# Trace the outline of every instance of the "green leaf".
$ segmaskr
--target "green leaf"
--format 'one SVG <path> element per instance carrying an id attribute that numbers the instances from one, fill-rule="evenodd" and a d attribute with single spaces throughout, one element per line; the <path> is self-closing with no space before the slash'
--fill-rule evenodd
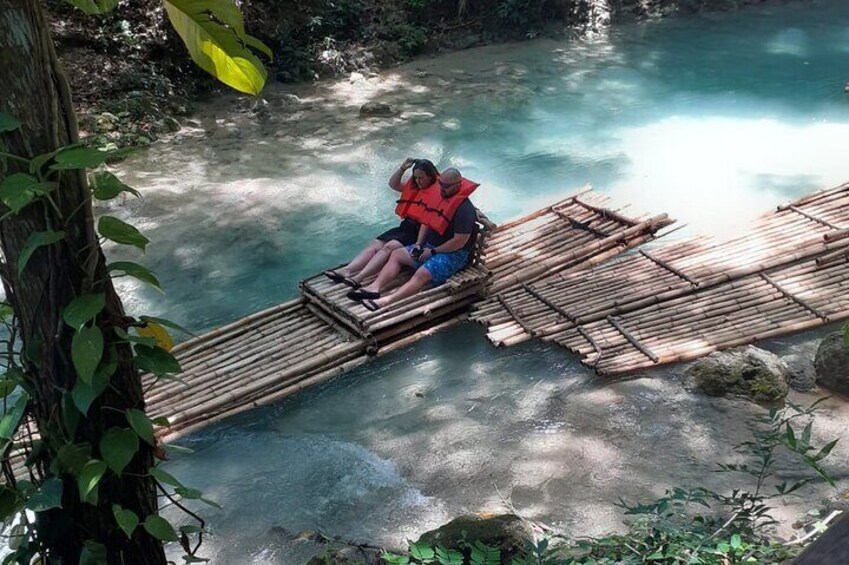
<path id="1" fill-rule="evenodd" d="M 154 433 L 153 428 L 153 424 L 142 410 L 130 409 L 125 412 L 128 422 L 132 428 L 140 438 L 151 446 L 155 445 Z"/>
<path id="2" fill-rule="evenodd" d="M 56 152 L 51 152 L 38 155 L 32 158 L 29 167 L 29 172 L 32 174 L 36 174 L 42 169 L 45 164 L 53 158 Z"/>
<path id="3" fill-rule="evenodd" d="M 131 538 L 134 531 L 139 523 L 139 518 L 132 510 L 124 509 L 119 505 L 113 504 L 112 509 L 116 522 L 128 538 Z"/>
<path id="4" fill-rule="evenodd" d="M 106 431 L 102 437 L 99 445 L 101 454 L 107 464 L 116 474 L 120 475 L 132 459 L 137 452 L 139 447 L 139 439 L 135 432 L 127 428 L 112 427 Z"/>
<path id="5" fill-rule="evenodd" d="M 114 330 L 116 335 L 121 339 L 129 342 L 141 344 L 150 347 L 154 347 L 157 343 L 155 338 L 149 337 L 143 337 L 129 334 L 120 327 L 115 327 Z"/>
<path id="6" fill-rule="evenodd" d="M 843 342 L 845 347 L 849 349 L 849 323 L 848 323 L 843 326 Z"/>
<path id="7" fill-rule="evenodd" d="M 232 0 L 165 0 L 165 9 L 173 26 L 187 47 L 191 57 L 196 64 L 222 82 L 239 91 L 258 96 L 264 87 L 267 76 L 266 70 L 256 57 L 245 45 L 246 39 L 238 10 Z M 257 40 L 250 40 L 253 45 L 257 44 Z"/>
<path id="8" fill-rule="evenodd" d="M 0 485 L 0 524 L 6 525 L 23 507 L 23 502 L 17 490 L 11 488 L 5 485 Z"/>
<path id="9" fill-rule="evenodd" d="M 106 162 L 112 153 L 93 148 L 76 146 L 63 149 L 56 153 L 54 158 L 55 162 L 50 168 L 52 170 L 60 170 L 83 169 L 96 167 Z"/>
<path id="10" fill-rule="evenodd" d="M 91 383 L 93 375 L 102 358 L 104 346 L 102 332 L 98 326 L 80 328 L 73 336 L 71 351 L 73 364 L 80 379 L 87 383 Z"/>
<path id="11" fill-rule="evenodd" d="M 92 459 L 81 469 L 77 479 L 79 493 L 81 501 L 96 505 L 98 498 L 98 494 L 97 487 L 108 467 L 106 462 L 95 459 Z"/>
<path id="12" fill-rule="evenodd" d="M 817 454 L 813 456 L 813 461 L 817 462 L 823 459 L 829 455 L 838 442 L 840 440 L 836 439 L 830 442 L 823 447 Z"/>
<path id="13" fill-rule="evenodd" d="M 13 379 L 5 379 L 0 380 L 0 399 L 4 399 L 8 397 L 11 393 L 18 385 Z"/>
<path id="14" fill-rule="evenodd" d="M 106 171 L 99 171 L 90 175 L 89 180 L 95 198 L 101 200 L 109 200 L 115 198 L 122 192 L 128 192 L 133 194 L 137 197 L 142 197 L 138 191 L 122 182 L 113 173 Z"/>
<path id="15" fill-rule="evenodd" d="M 79 565 L 107 565 L 107 550 L 106 546 L 95 541 L 91 540 L 86 540 L 80 556 L 80 560 Z"/>
<path id="16" fill-rule="evenodd" d="M 71 396 L 74 404 L 83 415 L 87 415 L 89 408 L 93 401 L 101 395 L 105 391 L 108 386 L 109 380 L 108 376 L 104 374 L 100 371 L 96 371 L 89 383 L 82 380 L 77 380 L 71 392 Z"/>
<path id="17" fill-rule="evenodd" d="M 30 175 L 23 173 L 15 173 L 0 181 L 0 200 L 16 214 L 27 205 L 32 202 L 36 195 L 46 190 L 47 186 L 42 184 L 38 179 Z"/>
<path id="18" fill-rule="evenodd" d="M 107 13 L 113 9 L 118 5 L 119 0 L 64 0 L 69 4 L 78 8 L 87 14 L 92 15 L 99 15 Z"/>
<path id="19" fill-rule="evenodd" d="M 21 122 L 9 114 L 4 112 L 0 112 L 0 133 L 4 132 L 13 131 L 17 129 L 21 126 Z"/>
<path id="20" fill-rule="evenodd" d="M 17 265 L 17 273 L 20 275 L 23 271 L 31 256 L 38 248 L 55 243 L 64 239 L 65 235 L 63 231 L 56 232 L 51 230 L 34 232 L 28 237 L 18 258 Z"/>
<path id="21" fill-rule="evenodd" d="M 133 226 L 124 222 L 117 218 L 110 216 L 102 216 L 98 223 L 98 232 L 105 238 L 120 244 L 129 245 L 136 247 L 144 251 L 150 240 L 143 235 Z"/>
<path id="22" fill-rule="evenodd" d="M 178 537 L 176 532 L 171 524 L 166 520 L 159 516 L 151 514 L 145 519 L 144 528 L 150 535 L 162 541 L 177 541 Z"/>
<path id="23" fill-rule="evenodd" d="M 77 443 L 73 444 L 67 444 L 61 447 L 57 453 L 57 458 L 63 470 L 74 475 L 78 475 L 85 466 L 91 459 L 91 446 L 87 443 Z"/>
<path id="24" fill-rule="evenodd" d="M 174 322 L 164 318 L 149 316 L 144 316 L 144 315 L 139 318 L 142 322 L 153 322 L 169 328 L 174 329 L 183 333 L 194 336 L 197 335 L 192 332 L 179 325 Z"/>
<path id="25" fill-rule="evenodd" d="M 184 488 L 181 482 L 167 472 L 158 467 L 153 467 L 149 469 L 149 474 L 158 481 L 163 484 L 166 484 L 175 487 L 180 488 Z"/>
<path id="26" fill-rule="evenodd" d="M 26 505 L 28 509 L 34 512 L 42 512 L 52 508 L 62 508 L 62 503 L 63 483 L 61 479 L 55 477 L 51 477 L 42 484 L 37 493 L 31 496 Z"/>
<path id="27" fill-rule="evenodd" d="M 433 560 L 435 556 L 435 550 L 425 543 L 412 543 L 409 547 L 410 555 L 416 560 L 421 562 Z"/>
<path id="28" fill-rule="evenodd" d="M 139 369 L 143 371 L 158 375 L 177 374 L 181 372 L 180 365 L 173 355 L 159 347 L 151 347 L 139 344 L 135 346 L 136 357 L 134 361 Z"/>
<path id="29" fill-rule="evenodd" d="M 190 448 L 185 447 L 174 444 L 162 444 L 162 447 L 165 449 L 166 453 L 185 454 L 191 454 L 195 452 Z"/>
<path id="30" fill-rule="evenodd" d="M 168 418 L 164 416 L 158 416 L 160 417 L 153 418 L 152 421 L 154 425 L 166 427 L 170 426 L 170 422 Z"/>
<path id="31" fill-rule="evenodd" d="M 788 446 L 792 449 L 796 449 L 797 442 L 794 431 L 790 422 L 786 422 L 786 428 L 785 441 Z"/>
<path id="32" fill-rule="evenodd" d="M 149 284 L 161 292 L 163 290 L 159 281 L 155 275 L 147 268 L 137 263 L 124 261 L 120 262 L 114 262 L 107 265 L 108 272 L 118 272 L 124 275 L 131 276 Z"/>
<path id="33" fill-rule="evenodd" d="M 94 318 L 101 312 L 105 305 L 105 296 L 102 292 L 98 294 L 89 294 L 76 297 L 66 306 L 63 312 L 63 320 L 70 326 L 76 330 L 80 329 L 90 320 Z"/>
<path id="34" fill-rule="evenodd" d="M 730 545 L 732 549 L 736 551 L 737 550 L 741 547 L 742 543 L 741 537 L 738 533 L 734 533 L 736 534 L 733 534 L 730 540 Z"/>
<path id="35" fill-rule="evenodd" d="M 7 409 L 0 421 L 0 439 L 11 440 L 15 433 L 25 412 L 29 397 L 23 390 L 21 394 L 17 399 L 14 405 Z"/>

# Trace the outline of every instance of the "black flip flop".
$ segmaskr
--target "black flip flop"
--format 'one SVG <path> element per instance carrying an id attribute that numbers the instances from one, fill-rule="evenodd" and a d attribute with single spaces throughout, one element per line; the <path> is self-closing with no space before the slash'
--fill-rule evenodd
<path id="1" fill-rule="evenodd" d="M 345 295 L 349 298 L 354 301 L 360 301 L 368 299 L 373 299 L 380 298 L 380 293 L 366 290 L 364 289 L 358 289 L 350 291 Z"/>
<path id="2" fill-rule="evenodd" d="M 354 289 L 356 289 L 360 288 L 361 284 L 357 281 L 350 277 L 343 277 L 339 282 L 341 282 L 350 287 Z"/>
<path id="3" fill-rule="evenodd" d="M 333 270 L 325 270 L 322 274 L 332 281 L 337 283 L 344 282 L 347 277 L 338 273 Z"/>
<path id="4" fill-rule="evenodd" d="M 382 307 L 375 302 L 376 301 L 369 299 L 367 299 L 362 301 L 362 305 L 368 310 L 373 312 L 378 310 Z"/>

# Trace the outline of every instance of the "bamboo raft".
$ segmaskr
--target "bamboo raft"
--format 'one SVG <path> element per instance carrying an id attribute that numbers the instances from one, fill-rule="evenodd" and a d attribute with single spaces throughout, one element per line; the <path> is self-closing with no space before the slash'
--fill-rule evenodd
<path id="1" fill-rule="evenodd" d="M 849 317 L 849 229 L 849 183 L 801 198 L 759 218 L 744 235 L 723 242 L 701 237 L 638 253 L 595 267 L 588 272 L 555 274 L 501 292 L 476 306 L 470 318 L 488 326 L 488 339 L 497 346 L 508 346 L 533 338 L 557 343 L 581 355 L 583 362 L 602 374 L 624 373 L 664 363 L 693 359 L 711 352 L 809 328 Z"/>
<path id="2" fill-rule="evenodd" d="M 176 346 L 173 351 L 184 371 L 179 382 L 156 381 L 146 376 L 148 411 L 154 416 L 168 416 L 171 426 L 159 433 L 168 440 L 223 418 L 276 401 L 363 364 L 371 357 L 406 347 L 425 336 L 465 321 L 471 306 L 485 297 L 491 288 L 503 288 L 565 270 L 594 264 L 651 239 L 658 230 L 672 223 L 666 216 L 630 218 L 608 207 L 608 199 L 587 189 L 527 216 L 482 233 L 478 246 L 482 253 L 449 281 L 374 312 L 347 298 L 348 286 L 333 283 L 321 274 L 300 282 L 300 297 Z M 387 291 L 406 282 L 409 272 L 392 282 Z"/>

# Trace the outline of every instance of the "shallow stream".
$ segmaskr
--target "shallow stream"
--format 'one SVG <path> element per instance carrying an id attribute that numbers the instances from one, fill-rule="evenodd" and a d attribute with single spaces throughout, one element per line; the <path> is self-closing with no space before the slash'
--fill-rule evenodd
<path id="1" fill-rule="evenodd" d="M 689 226 L 680 233 L 734 234 L 751 218 L 776 204 L 849 179 L 846 151 L 849 128 L 849 3 L 825 0 L 622 26 L 588 41 L 538 41 L 481 48 L 420 61 L 382 73 L 294 88 L 270 87 L 264 104 L 226 94 L 200 107 L 196 125 L 122 163 L 119 173 L 145 197 L 116 204 L 111 212 L 130 219 L 153 240 L 144 262 L 158 273 L 168 292 L 164 295 L 121 281 L 130 311 L 169 317 L 199 332 L 296 296 L 298 280 L 345 260 L 392 221 L 393 201 L 385 180 L 406 155 L 431 158 L 439 167 L 456 166 L 483 186 L 472 199 L 498 221 L 530 211 L 587 183 L 635 211 L 666 212 Z M 396 545 L 463 512 L 503 509 L 507 497 L 521 513 L 576 535 L 598 534 L 622 527 L 617 497 L 646 499 L 674 485 L 728 486 L 727 478 L 709 473 L 714 460 L 731 456 L 731 446 L 746 438 L 745 418 L 760 409 L 742 401 L 711 399 L 685 391 L 678 366 L 612 384 L 599 380 L 562 349 L 531 343 L 503 351 L 488 346 L 480 327 L 465 325 L 433 337 L 278 405 L 247 413 L 185 439 L 196 451 L 168 463 L 171 471 L 222 504 L 223 510 L 204 510 L 213 534 L 206 546 L 215 563 L 300 563 L 311 549 L 288 541 L 295 531 L 319 529 L 331 535 Z M 788 498 L 779 513 L 788 523 L 834 491 L 820 485 Z M 843 434 L 849 419 L 848 404 L 833 400 L 821 418 L 822 438 Z M 357 109 L 366 101 L 388 102 L 399 114 L 385 119 L 359 119 Z M 777 351 L 810 351 L 819 333 L 768 344 Z M 832 472 L 849 474 L 849 446 L 840 445 L 833 454 Z M 802 468 L 788 463 L 780 471 L 792 479 Z"/>

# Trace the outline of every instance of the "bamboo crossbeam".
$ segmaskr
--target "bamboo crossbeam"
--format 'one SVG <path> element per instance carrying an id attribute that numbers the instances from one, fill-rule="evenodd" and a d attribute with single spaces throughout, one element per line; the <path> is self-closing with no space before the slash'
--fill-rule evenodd
<path id="1" fill-rule="evenodd" d="M 612 316 L 608 316 L 607 321 L 613 326 L 637 349 L 652 360 L 656 364 L 660 359 L 650 350 L 646 347 L 635 337 L 629 332 Z"/>
<path id="2" fill-rule="evenodd" d="M 813 221 L 821 224 L 829 228 L 836 230 L 841 230 L 842 227 L 831 223 L 813 214 L 804 211 L 793 205 L 789 206 L 790 210 L 807 218 Z"/>
<path id="3" fill-rule="evenodd" d="M 821 318 L 826 322 L 828 321 L 828 317 L 813 307 L 806 301 L 789 291 L 765 273 L 762 272 L 758 274 L 764 280 L 777 289 L 781 294 L 805 308 L 817 316 Z"/>
<path id="4" fill-rule="evenodd" d="M 658 258 L 645 250 L 640 250 L 640 254 L 647 258 L 661 267 L 667 270 L 686 281 L 697 288 L 699 283 L 681 271 L 677 269 L 665 261 Z"/>

